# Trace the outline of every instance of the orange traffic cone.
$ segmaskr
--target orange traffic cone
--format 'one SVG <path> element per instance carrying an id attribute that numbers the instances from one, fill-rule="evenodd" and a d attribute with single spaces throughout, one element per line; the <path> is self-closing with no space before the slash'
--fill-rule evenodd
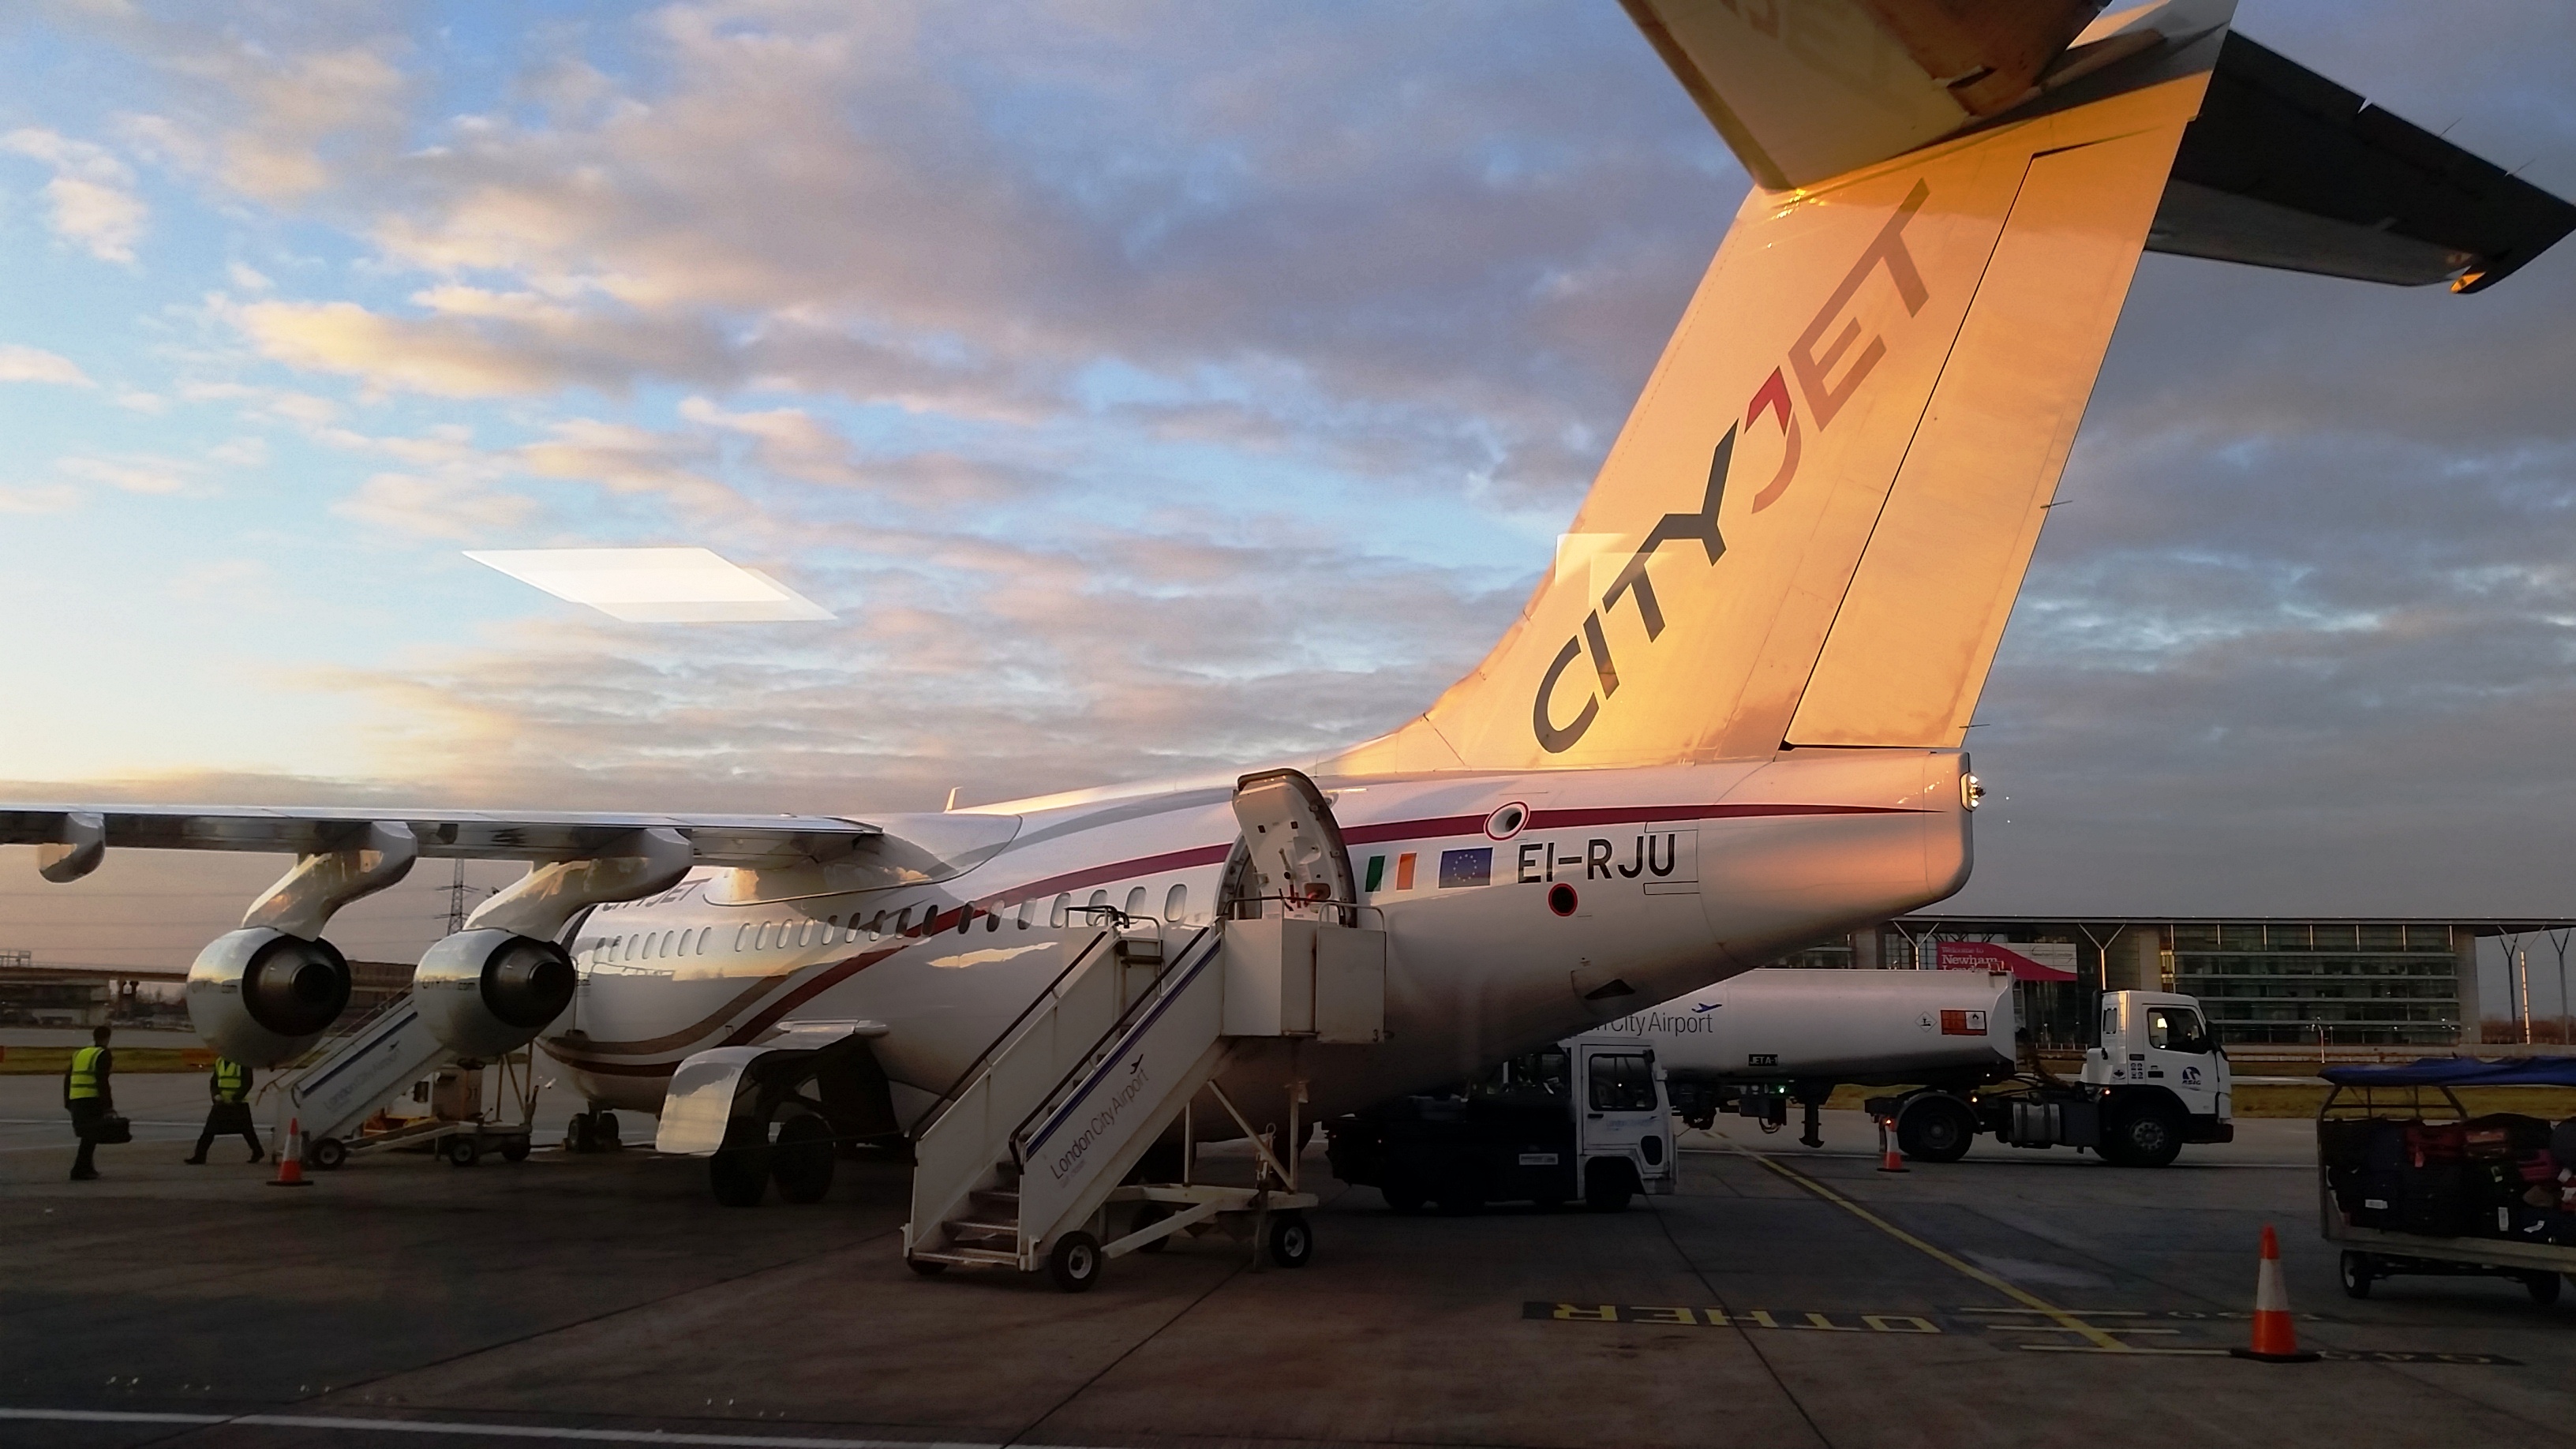
<path id="1" fill-rule="evenodd" d="M 1882 1150 L 1882 1162 L 1878 1170 L 1885 1173 L 1902 1173 L 1910 1171 L 1904 1164 L 1898 1148 L 1889 1133 L 1889 1122 L 1885 1119 L 1880 1119 L 1878 1124 Z"/>
<path id="2" fill-rule="evenodd" d="M 2274 1363 L 2313 1362 L 2321 1357 L 2317 1353 L 2300 1351 L 2280 1269 L 2278 1241 L 2272 1224 L 2264 1224 L 2250 1347 L 2232 1350 L 2235 1356 Z"/>
<path id="3" fill-rule="evenodd" d="M 291 1118 L 288 1136 L 283 1149 L 277 1153 L 278 1173 L 269 1185 L 281 1187 L 300 1187 L 313 1185 L 303 1177 L 301 1161 L 303 1146 L 300 1134 L 300 1119 Z"/>

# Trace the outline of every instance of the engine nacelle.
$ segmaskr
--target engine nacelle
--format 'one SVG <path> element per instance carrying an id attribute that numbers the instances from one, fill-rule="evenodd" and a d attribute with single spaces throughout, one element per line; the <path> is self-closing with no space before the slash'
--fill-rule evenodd
<path id="1" fill-rule="evenodd" d="M 489 1060 L 524 1046 L 571 1005 L 579 978 L 567 954 L 557 945 L 495 928 L 460 931 L 441 940 L 422 957 L 414 976 L 414 1000 L 425 1024 L 440 1043 L 466 1059 Z"/>
<path id="2" fill-rule="evenodd" d="M 306 940 L 271 928 L 246 928 L 225 934 L 207 945 L 192 964 L 185 993 L 192 1023 L 200 1036 L 227 1057 L 253 1067 L 272 1067 L 293 1058 L 321 1037 L 349 1003 L 352 976 L 342 953 L 325 939 Z"/>

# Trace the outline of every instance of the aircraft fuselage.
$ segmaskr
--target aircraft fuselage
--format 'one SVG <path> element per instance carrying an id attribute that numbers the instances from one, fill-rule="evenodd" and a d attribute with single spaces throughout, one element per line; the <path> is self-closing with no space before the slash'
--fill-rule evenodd
<path id="1" fill-rule="evenodd" d="M 1831 933 L 1945 898 L 1965 882 L 1971 857 L 1963 754 L 1921 750 L 1813 750 L 1756 763 L 1323 781 L 1362 886 L 1360 922 L 1388 932 L 1387 1042 L 1373 1047 L 1276 1042 L 1242 1053 L 1227 1074 L 1253 1095 L 1292 1077 L 1310 1082 L 1313 1112 L 1327 1115 L 1458 1079 L 1495 1060 L 1766 962 Z M 1210 922 L 1238 827 L 1225 784 L 981 814 L 999 847 L 952 878 L 834 890 L 826 880 L 743 871 L 703 874 L 653 899 L 598 908 L 572 942 L 582 980 L 573 1011 L 541 1040 L 595 1103 L 656 1111 L 673 1068 L 696 1050 L 761 1042 L 788 1021 L 875 1020 L 893 1025 L 873 1046 L 907 1119 L 936 1098 L 1099 932 L 1082 908 L 1097 904 L 1164 920 L 1180 938 Z"/>

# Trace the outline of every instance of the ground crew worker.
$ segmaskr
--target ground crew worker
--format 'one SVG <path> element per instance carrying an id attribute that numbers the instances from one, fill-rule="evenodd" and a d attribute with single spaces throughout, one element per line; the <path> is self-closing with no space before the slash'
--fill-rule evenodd
<path id="1" fill-rule="evenodd" d="M 111 1078 L 113 1062 L 108 1046 L 112 1031 L 103 1024 L 93 1030 L 93 1045 L 75 1050 L 65 1075 L 64 1099 L 80 1144 L 70 1175 L 71 1180 L 92 1180 L 100 1176 L 94 1165 L 95 1133 L 113 1109 Z"/>
<path id="2" fill-rule="evenodd" d="M 209 1077 L 211 1107 L 192 1155 L 183 1160 L 191 1165 L 204 1165 L 209 1147 L 217 1135 L 237 1132 L 250 1147 L 249 1163 L 256 1164 L 264 1160 L 264 1150 L 256 1133 L 248 1098 L 253 1072 L 245 1065 L 227 1058 L 217 1058 Z"/>

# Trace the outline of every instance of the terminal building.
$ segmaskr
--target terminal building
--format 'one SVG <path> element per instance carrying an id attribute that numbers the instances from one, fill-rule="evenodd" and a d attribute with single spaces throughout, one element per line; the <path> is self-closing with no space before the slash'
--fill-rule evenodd
<path id="1" fill-rule="evenodd" d="M 2007 963 L 2021 976 L 2021 1015 L 2037 1045 L 2062 1049 L 2085 1045 L 2097 992 L 2143 988 L 2199 997 L 2222 1043 L 2442 1047 L 2496 1041 L 2560 1041 L 2565 1033 L 2560 1018 L 2529 1019 L 2526 991 L 2508 989 L 2511 1001 L 2481 1003 L 2480 942 L 2497 942 L 2507 960 L 2507 980 L 2520 986 L 2523 966 L 2542 978 L 2545 1003 L 2560 1001 L 2554 982 L 2576 921 L 2547 919 L 2076 917 L 1927 915 L 1899 919 L 1793 958 L 1788 965 L 1912 968 Z"/>

